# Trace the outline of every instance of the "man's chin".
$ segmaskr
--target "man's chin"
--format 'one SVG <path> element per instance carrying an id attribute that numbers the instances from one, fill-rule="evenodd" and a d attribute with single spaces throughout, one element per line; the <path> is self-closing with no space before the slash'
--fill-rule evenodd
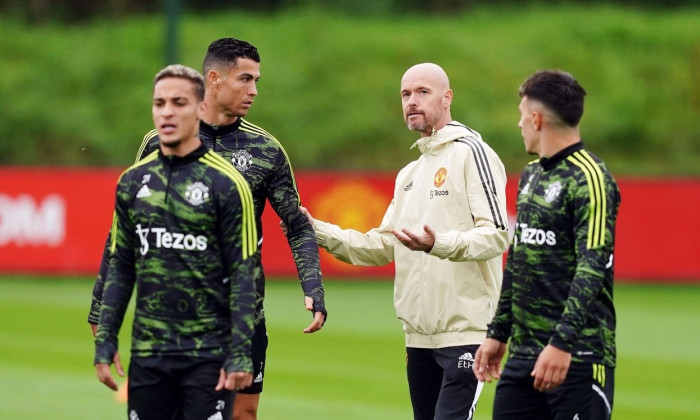
<path id="1" fill-rule="evenodd" d="M 412 131 L 416 131 L 423 132 L 425 129 L 426 125 L 421 123 L 406 123 L 407 128 Z"/>
<path id="2" fill-rule="evenodd" d="M 160 144 L 165 148 L 169 149 L 173 149 L 177 147 L 181 144 L 181 140 L 176 140 L 178 139 L 172 140 L 165 140 L 161 139 Z"/>

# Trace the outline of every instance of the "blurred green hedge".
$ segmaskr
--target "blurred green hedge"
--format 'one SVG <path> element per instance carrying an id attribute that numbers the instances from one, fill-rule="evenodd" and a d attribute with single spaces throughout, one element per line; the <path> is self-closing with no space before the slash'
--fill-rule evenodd
<path id="1" fill-rule="evenodd" d="M 260 49 L 262 60 L 259 95 L 247 119 L 273 133 L 285 146 L 297 169 L 362 169 L 394 171 L 418 155 L 408 148 L 417 137 L 403 126 L 398 90 L 402 72 L 415 63 L 430 61 L 442 65 L 450 77 L 455 96 L 452 117 L 478 130 L 502 157 L 508 171 L 516 174 L 530 158 L 524 152 L 518 127 L 517 88 L 528 75 L 540 68 L 561 68 L 574 74 L 588 92 L 582 127 L 584 142 L 619 174 L 644 175 L 700 175 L 700 8 L 652 10 L 609 6 L 501 7 L 477 7 L 447 16 L 396 15 L 379 17 L 341 14 L 314 8 L 296 8 L 270 14 L 232 10 L 199 14 L 186 13 L 180 22 L 179 62 L 199 69 L 207 44 L 218 37 L 233 36 L 250 41 Z M 83 24 L 30 26 L 19 19 L 3 18 L 0 27 L 0 55 L 3 64 L 0 82 L 0 164 L 39 165 L 107 165 L 121 167 L 131 164 L 142 135 L 151 128 L 150 101 L 153 75 L 165 65 L 165 18 L 159 14 L 118 19 L 99 19 Z"/>

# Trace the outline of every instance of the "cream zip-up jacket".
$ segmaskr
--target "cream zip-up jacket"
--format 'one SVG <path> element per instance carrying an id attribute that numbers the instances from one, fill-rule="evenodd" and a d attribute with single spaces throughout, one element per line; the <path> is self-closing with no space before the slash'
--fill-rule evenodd
<path id="1" fill-rule="evenodd" d="M 314 227 L 319 245 L 341 260 L 356 265 L 383 265 L 395 261 L 394 305 L 397 315 L 403 324 L 407 348 L 439 348 L 480 343 L 485 339 L 487 326 L 495 312 L 502 283 L 502 256 L 508 244 L 508 225 L 505 196 L 506 174 L 502 163 L 494 151 L 483 141 L 478 133 L 454 120 L 429 137 L 420 138 L 412 147 L 419 147 L 421 157 L 404 167 L 397 176 L 392 200 L 379 227 L 363 233 L 317 220 Z M 389 230 L 404 228 L 421 235 L 426 224 L 436 232 L 435 244 L 429 253 L 409 250 Z"/>

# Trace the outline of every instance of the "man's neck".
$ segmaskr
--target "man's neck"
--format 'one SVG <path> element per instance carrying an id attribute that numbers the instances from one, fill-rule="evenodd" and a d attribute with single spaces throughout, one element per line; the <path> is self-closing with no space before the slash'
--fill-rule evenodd
<path id="1" fill-rule="evenodd" d="M 550 157 L 570 146 L 581 141 L 578 129 L 570 129 L 568 130 L 557 130 L 555 131 L 551 130 L 543 133 L 542 144 L 542 150 L 539 157 Z"/>
<path id="2" fill-rule="evenodd" d="M 161 150 L 164 156 L 172 156 L 183 157 L 189 154 L 198 148 L 202 143 L 199 137 L 192 137 L 180 143 L 174 147 L 168 147 L 161 144 Z"/>
<path id="3" fill-rule="evenodd" d="M 202 117 L 202 121 L 203 121 L 207 124 L 215 126 L 225 126 L 230 125 L 237 121 L 239 117 L 231 114 L 227 112 L 223 112 L 217 109 L 213 106 L 208 106 Z"/>

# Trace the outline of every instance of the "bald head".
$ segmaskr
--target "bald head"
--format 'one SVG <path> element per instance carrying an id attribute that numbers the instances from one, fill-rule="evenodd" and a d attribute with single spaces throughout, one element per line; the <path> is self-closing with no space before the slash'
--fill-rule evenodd
<path id="1" fill-rule="evenodd" d="M 449 85 L 449 80 L 444 70 L 438 65 L 431 63 L 423 63 L 412 66 L 405 72 L 401 81 L 401 90 L 402 104 L 405 123 L 410 130 L 419 131 L 424 136 L 430 136 L 434 131 L 439 130 L 451 121 L 450 110 L 453 95 Z"/>
<path id="2" fill-rule="evenodd" d="M 431 84 L 438 89 L 445 90 L 450 89 L 448 76 L 445 72 L 439 65 L 432 63 L 422 63 L 413 66 L 406 71 L 402 79 L 402 84 L 404 81 L 421 80 Z"/>

